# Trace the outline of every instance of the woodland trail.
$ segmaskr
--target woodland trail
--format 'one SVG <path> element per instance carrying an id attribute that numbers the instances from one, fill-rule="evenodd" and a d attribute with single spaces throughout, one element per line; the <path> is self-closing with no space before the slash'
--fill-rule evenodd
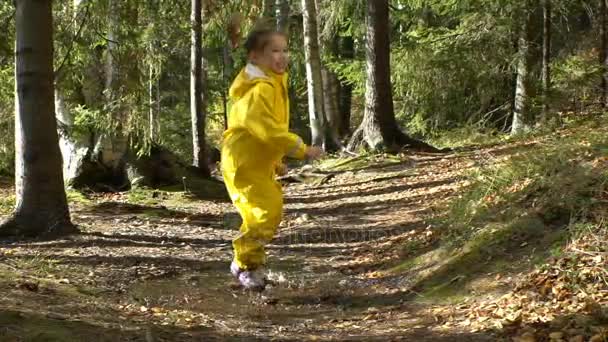
<path id="1" fill-rule="evenodd" d="M 262 295 L 247 293 L 236 287 L 228 271 L 231 254 L 230 242 L 235 233 L 234 210 L 229 202 L 197 200 L 181 193 L 155 191 L 97 196 L 72 202 L 72 217 L 83 233 L 62 240 L 5 244 L 0 245 L 0 333 L 1 341 L 192 341 L 225 340 L 314 340 L 494 341 L 498 338 L 490 333 L 473 333 L 443 328 L 431 310 L 433 305 L 417 301 L 409 274 L 391 275 L 385 271 L 399 265 L 404 255 L 421 254 L 432 246 L 440 234 L 426 220 L 439 213 L 435 207 L 457 195 L 464 182 L 463 172 L 492 155 L 507 154 L 509 147 L 498 148 L 441 155 L 425 154 L 407 155 L 340 172 L 322 185 L 290 184 L 285 187 L 286 210 L 280 233 L 269 248 L 269 264 L 275 284 Z"/>

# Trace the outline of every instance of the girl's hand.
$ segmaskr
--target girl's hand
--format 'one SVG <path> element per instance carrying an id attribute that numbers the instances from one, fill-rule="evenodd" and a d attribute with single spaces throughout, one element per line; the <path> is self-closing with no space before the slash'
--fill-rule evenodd
<path id="1" fill-rule="evenodd" d="M 288 170 L 287 166 L 285 164 L 281 163 L 276 166 L 275 171 L 276 175 L 281 176 L 283 176 L 287 174 Z"/>
<path id="2" fill-rule="evenodd" d="M 313 160 L 317 159 L 324 155 L 324 153 L 323 149 L 317 146 L 312 146 L 308 147 L 305 154 L 308 159 Z"/>

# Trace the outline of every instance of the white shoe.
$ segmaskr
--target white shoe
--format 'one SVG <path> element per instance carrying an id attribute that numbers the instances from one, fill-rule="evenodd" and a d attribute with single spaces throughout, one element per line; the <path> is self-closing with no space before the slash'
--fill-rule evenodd
<path id="1" fill-rule="evenodd" d="M 242 271 L 238 266 L 236 262 L 234 261 L 233 260 L 230 266 L 230 271 L 233 276 L 238 279 L 239 275 Z"/>
<path id="2" fill-rule="evenodd" d="M 261 267 L 254 270 L 244 270 L 238 267 L 238 265 L 233 261 L 230 266 L 230 270 L 233 276 L 235 276 L 243 287 L 248 290 L 257 291 L 261 292 L 265 289 L 268 282 L 267 279 L 265 269 Z"/>

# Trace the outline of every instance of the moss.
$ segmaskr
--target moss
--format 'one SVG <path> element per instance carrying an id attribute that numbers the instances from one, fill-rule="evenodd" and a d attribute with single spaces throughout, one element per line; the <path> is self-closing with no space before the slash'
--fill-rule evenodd
<path id="1" fill-rule="evenodd" d="M 8 215 L 14 210 L 15 202 L 15 196 L 13 195 L 9 195 L 5 196 L 0 196 L 0 215 Z"/>
<path id="2" fill-rule="evenodd" d="M 362 154 L 354 157 L 324 159 L 316 165 L 320 170 L 329 171 L 355 171 L 367 169 L 371 164 L 375 168 L 381 168 L 395 165 L 399 165 L 409 160 L 401 155 L 383 154 Z"/>
<path id="3" fill-rule="evenodd" d="M 68 189 L 66 192 L 68 202 L 70 203 L 85 204 L 83 205 L 91 204 L 92 202 L 85 194 L 80 191 L 73 189 Z"/>

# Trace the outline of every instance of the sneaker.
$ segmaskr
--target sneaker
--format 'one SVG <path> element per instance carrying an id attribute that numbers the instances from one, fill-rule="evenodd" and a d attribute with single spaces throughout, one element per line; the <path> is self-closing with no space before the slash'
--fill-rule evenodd
<path id="1" fill-rule="evenodd" d="M 233 276 L 238 279 L 239 275 L 242 271 L 236 263 L 237 262 L 233 261 L 232 262 L 230 266 L 230 271 Z"/>
<path id="2" fill-rule="evenodd" d="M 257 291 L 261 292 L 266 288 L 267 282 L 264 272 L 260 268 L 252 271 L 242 271 L 239 275 L 238 279 L 241 284 L 244 288 L 248 290 Z"/>
<path id="3" fill-rule="evenodd" d="M 238 265 L 233 261 L 230 267 L 231 274 L 237 279 L 244 288 L 249 290 L 256 291 L 263 291 L 268 283 L 265 270 L 262 267 L 254 270 L 244 270 L 238 267 Z"/>

